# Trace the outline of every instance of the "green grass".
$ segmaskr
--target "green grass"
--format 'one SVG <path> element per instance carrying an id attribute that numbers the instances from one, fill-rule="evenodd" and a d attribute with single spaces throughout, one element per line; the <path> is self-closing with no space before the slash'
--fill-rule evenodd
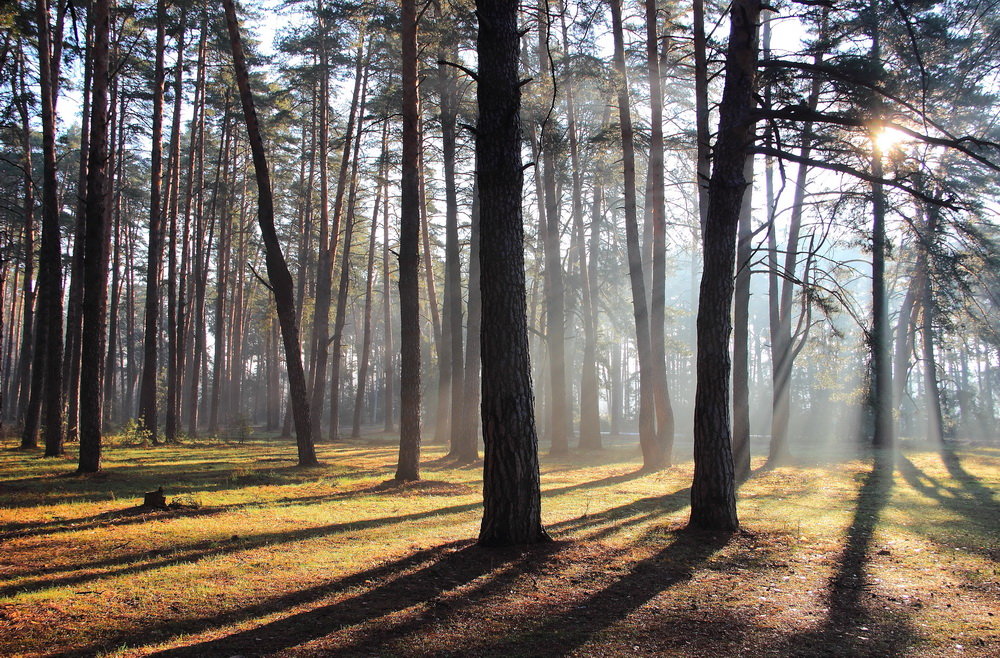
<path id="1" fill-rule="evenodd" d="M 915 450 L 901 454 L 892 476 L 861 460 L 760 471 L 740 489 L 741 532 L 731 537 L 684 532 L 692 467 L 690 460 L 659 473 L 640 474 L 637 452 L 626 448 L 542 462 L 543 519 L 555 542 L 532 549 L 485 550 L 473 546 L 481 513 L 481 467 L 453 467 L 437 447 L 424 448 L 423 483 L 391 484 L 396 449 L 386 436 L 320 446 L 321 467 L 295 468 L 293 444 L 256 438 L 241 444 L 207 441 L 167 447 L 108 446 L 104 474 L 72 477 L 73 462 L 3 448 L 0 457 L 0 655 L 459 655 L 913 655 L 1000 655 L 1000 451 L 982 448 L 942 454 Z M 138 510 L 143 493 L 160 487 L 183 507 L 166 511 Z"/>

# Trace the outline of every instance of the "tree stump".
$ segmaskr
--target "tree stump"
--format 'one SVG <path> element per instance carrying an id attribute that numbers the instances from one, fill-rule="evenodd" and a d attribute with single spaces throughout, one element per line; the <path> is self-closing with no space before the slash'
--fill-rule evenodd
<path id="1" fill-rule="evenodd" d="M 161 509 L 167 509 L 166 499 L 163 492 L 163 488 L 161 487 L 154 491 L 144 493 L 144 500 L 142 507 Z"/>

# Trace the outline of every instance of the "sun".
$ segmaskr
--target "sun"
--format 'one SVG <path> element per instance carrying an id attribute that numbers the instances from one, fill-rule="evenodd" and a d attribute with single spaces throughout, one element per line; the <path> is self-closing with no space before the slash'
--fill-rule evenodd
<path id="1" fill-rule="evenodd" d="M 893 127 L 884 127 L 876 131 L 874 137 L 874 141 L 879 151 L 883 153 L 887 153 L 898 147 L 908 139 L 907 134 Z"/>

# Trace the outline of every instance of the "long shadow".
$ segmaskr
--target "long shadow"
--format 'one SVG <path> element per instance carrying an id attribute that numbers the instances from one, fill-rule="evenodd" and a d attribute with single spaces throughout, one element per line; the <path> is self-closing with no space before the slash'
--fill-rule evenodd
<path id="1" fill-rule="evenodd" d="M 997 530 L 997 523 L 1000 518 L 1000 506 L 989 495 L 989 491 L 979 483 L 972 486 L 978 486 L 986 491 L 977 496 L 974 491 L 960 482 L 960 488 L 948 487 L 920 469 L 910 460 L 901 456 L 899 463 L 900 471 L 905 481 L 915 490 L 950 511 L 966 519 L 975 525 L 965 526 L 982 538 L 995 538 Z M 1000 552 L 987 546 L 970 545 L 963 541 L 962 546 L 969 550 L 980 553 L 993 560 L 1000 561 Z"/>
<path id="2" fill-rule="evenodd" d="M 678 511 L 689 505 L 690 495 L 690 486 L 669 494 L 643 498 L 636 501 L 591 514 L 587 514 L 548 526 L 549 530 L 555 533 L 587 532 L 586 539 L 596 541 L 627 528 L 647 522 L 663 515 Z"/>
<path id="3" fill-rule="evenodd" d="M 456 542 L 419 551 L 394 561 L 318 585 L 265 600 L 256 604 L 218 614 L 190 619 L 169 619 L 143 628 L 141 634 L 144 639 L 160 641 L 178 635 L 195 633 L 221 626 L 234 624 L 297 606 L 306 604 L 379 581 L 389 581 L 412 569 L 440 559 L 441 555 L 464 545 L 469 542 Z M 89 647 L 76 647 L 53 655 L 68 657 L 97 652 L 102 649 L 117 648 L 127 643 L 134 645 L 138 635 L 133 629 L 103 639 Z"/>
<path id="4" fill-rule="evenodd" d="M 906 615 L 900 611 L 893 611 L 872 592 L 872 584 L 868 574 L 874 534 L 891 496 L 894 473 L 893 454 L 877 452 L 873 465 L 859 489 L 854 514 L 836 570 L 828 582 L 825 598 L 827 614 L 821 626 L 785 638 L 778 651 L 778 655 L 827 655 L 836 646 L 836 655 L 853 656 L 893 656 L 906 654 L 915 638 L 915 632 Z"/>
<path id="5" fill-rule="evenodd" d="M 307 643 L 335 632 L 376 620 L 387 615 L 432 601 L 451 590 L 479 580 L 478 588 L 488 588 L 488 582 L 498 577 L 509 583 L 518 576 L 516 566 L 521 561 L 521 552 L 515 549 L 502 552 L 470 546 L 453 552 L 439 551 L 438 558 L 414 571 L 402 574 L 365 592 L 313 609 L 291 615 L 245 631 L 190 646 L 158 652 L 151 655 L 171 658 L 242 654 L 272 654 Z M 385 641 L 384 628 L 360 628 L 361 637 L 355 638 L 352 643 L 372 649 L 370 642 Z M 550 553 L 560 550 L 558 545 L 552 544 L 538 549 Z M 246 609 L 239 614 L 246 616 Z M 219 620 L 211 620 L 214 626 Z"/>
<path id="6" fill-rule="evenodd" d="M 24 577 L 36 579 L 14 585 L 0 586 L 0 598 L 20 593 L 28 593 L 62 586 L 73 585 L 104 579 L 126 573 L 137 573 L 220 555 L 258 548 L 262 546 L 308 540 L 335 534 L 365 530 L 443 515 L 458 514 L 481 507 L 481 502 L 476 502 L 394 516 L 338 523 L 291 531 L 266 533 L 224 541 L 202 541 L 163 551 L 143 551 L 69 567 L 74 571 L 100 569 L 110 569 L 99 573 L 78 574 L 54 578 L 37 578 L 46 574 L 67 571 L 65 567 L 48 568 L 29 573 Z"/>
<path id="7" fill-rule="evenodd" d="M 663 592 L 690 579 L 698 566 L 727 544 L 731 536 L 729 533 L 707 533 L 683 531 L 675 533 L 672 541 L 659 552 L 634 564 L 627 574 L 581 600 L 571 609 L 562 613 L 549 615 L 529 630 L 513 635 L 499 643 L 484 643 L 470 651 L 468 655 L 487 656 L 536 655 L 539 647 L 545 647 L 545 655 L 567 655 L 578 649 L 605 629 L 624 619 Z"/>
<path id="8" fill-rule="evenodd" d="M 997 501 L 997 493 L 985 485 L 977 478 L 965 469 L 958 454 L 951 446 L 945 445 L 940 452 L 941 459 L 952 478 L 961 485 L 964 490 L 982 506 L 990 511 L 993 519 L 1000 518 L 1000 505 Z"/>

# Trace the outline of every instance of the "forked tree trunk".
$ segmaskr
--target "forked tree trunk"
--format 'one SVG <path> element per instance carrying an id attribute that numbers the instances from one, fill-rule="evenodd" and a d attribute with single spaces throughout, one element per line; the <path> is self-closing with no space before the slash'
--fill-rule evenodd
<path id="1" fill-rule="evenodd" d="M 293 281 L 280 247 L 274 224 L 274 211 L 269 172 L 249 81 L 249 75 L 245 59 L 233 0 L 223 0 L 233 57 L 234 67 L 253 157 L 253 161 L 258 190 L 258 220 L 265 248 L 266 266 L 277 309 L 284 347 L 292 402 L 298 451 L 298 462 L 301 467 L 317 463 L 312 437 L 309 403 L 295 313 Z"/>

